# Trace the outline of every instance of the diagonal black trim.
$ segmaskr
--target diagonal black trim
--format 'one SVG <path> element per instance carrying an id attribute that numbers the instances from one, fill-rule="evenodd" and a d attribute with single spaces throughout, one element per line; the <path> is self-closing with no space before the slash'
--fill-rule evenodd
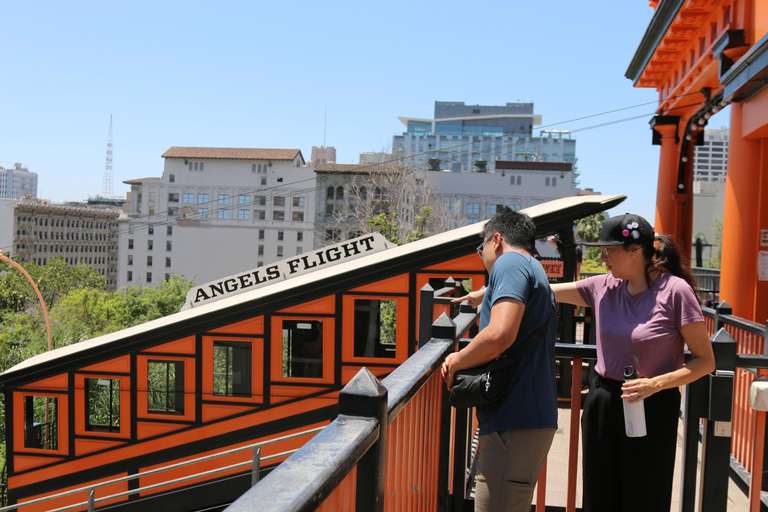
<path id="1" fill-rule="evenodd" d="M 145 351 L 147 350 L 136 353 L 140 356 L 157 357 L 165 357 L 188 358 L 194 358 L 196 354 L 190 353 L 181 353 L 161 352 Z"/>

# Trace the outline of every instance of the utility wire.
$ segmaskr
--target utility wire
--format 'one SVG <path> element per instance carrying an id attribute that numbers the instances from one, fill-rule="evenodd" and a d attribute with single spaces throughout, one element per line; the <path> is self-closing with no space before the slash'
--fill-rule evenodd
<path id="1" fill-rule="evenodd" d="M 287 183 L 282 183 L 274 186 L 241 191 L 238 196 L 266 193 L 265 204 L 257 204 L 252 200 L 246 203 L 231 204 L 209 210 L 209 214 L 216 214 L 220 211 L 241 209 L 246 206 L 266 206 L 277 197 L 289 199 L 313 192 L 325 187 L 319 186 L 290 191 L 284 194 L 274 193 L 275 190 L 306 182 L 315 181 L 314 177 Z M 409 159 L 413 160 L 421 156 L 450 152 L 458 153 L 457 148 L 471 145 L 479 141 L 469 141 L 443 148 L 437 148 L 422 152 L 394 158 L 383 162 L 357 165 L 353 164 L 358 172 L 400 164 L 403 171 L 414 171 L 423 170 L 424 163 L 406 165 L 402 163 Z M 658 101 L 651 101 L 596 113 L 544 125 L 537 127 L 538 131 L 564 124 L 570 123 L 654 104 L 658 104 Z M 569 130 L 570 133 L 577 133 L 647 117 L 657 112 L 649 112 L 638 115 L 598 124 Z M 179 220 L 188 221 L 199 220 L 205 218 L 197 216 L 189 218 L 168 217 L 164 220 L 159 219 L 155 222 L 141 226 L 134 226 L 134 229 L 149 229 L 149 226 L 175 225 Z M 185 208 L 198 209 L 220 203 L 218 198 L 200 203 L 181 203 L 178 209 Z M 517 140 L 511 143 L 494 146 L 497 151 L 527 143 Z M 508 133 L 506 136 L 518 139 L 529 136 L 529 130 Z M 54 245 L 58 242 L 65 243 L 73 240 L 37 239 L 38 242 Z M 163 214 L 156 213 L 134 217 L 130 220 L 150 220 L 151 216 Z M 698 91 L 664 99 L 665 101 L 700 94 Z M 92 234 L 91 228 L 84 228 L 69 234 Z M 464 155 L 475 155 L 491 149 L 471 150 Z M 456 158 L 440 159 L 446 162 L 460 161 L 464 159 L 458 154 Z M 673 108 L 671 111 L 698 105 L 698 102 Z M 117 231 L 116 235 L 125 234 L 130 228 Z M 100 242 L 97 240 L 74 240 L 83 242 Z M 2 249 L 4 250 L 12 249 L 12 245 Z M 231 193 L 230 200 L 237 195 Z"/>

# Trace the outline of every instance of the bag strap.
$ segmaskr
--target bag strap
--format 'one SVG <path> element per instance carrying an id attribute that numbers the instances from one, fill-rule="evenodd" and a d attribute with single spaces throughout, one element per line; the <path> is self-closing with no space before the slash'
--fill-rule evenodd
<path id="1" fill-rule="evenodd" d="M 543 337 L 547 330 L 551 318 L 555 310 L 551 308 L 550 313 L 547 318 L 528 338 L 521 342 L 512 344 L 514 349 L 510 354 L 505 353 L 495 359 L 488 364 L 488 371 L 494 371 L 511 365 L 516 363 L 523 358 L 538 341 Z"/>

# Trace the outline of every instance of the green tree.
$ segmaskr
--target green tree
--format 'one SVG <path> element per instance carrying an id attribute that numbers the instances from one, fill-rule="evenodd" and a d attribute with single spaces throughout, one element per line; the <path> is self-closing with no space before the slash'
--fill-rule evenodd
<path id="1" fill-rule="evenodd" d="M 712 229 L 713 236 L 710 261 L 710 267 L 715 268 L 721 268 L 722 248 L 723 220 L 719 215 L 714 215 Z"/>
<path id="2" fill-rule="evenodd" d="M 605 212 L 600 212 L 580 219 L 576 225 L 575 235 L 578 242 L 593 242 L 599 239 L 603 223 L 606 219 Z M 581 272 L 596 272 L 605 271 L 605 268 L 600 261 L 600 248 L 588 246 L 582 255 L 582 267 Z"/>
<path id="3" fill-rule="evenodd" d="M 20 264 L 35 282 L 42 295 L 48 309 L 52 309 L 60 299 L 74 289 L 88 289 L 107 290 L 106 280 L 93 268 L 84 264 L 72 266 L 65 263 L 63 257 L 59 256 L 48 261 L 46 265 L 42 267 L 33 262 Z M 39 300 L 32 286 L 23 274 L 11 265 L 5 262 L 0 262 L 0 316 L 5 311 L 19 312 L 39 305 Z"/>
<path id="4" fill-rule="evenodd" d="M 455 207 L 456 201 L 452 196 L 438 194 L 432 189 L 424 171 L 419 171 L 391 162 L 382 164 L 362 167 L 344 187 L 343 204 L 337 203 L 334 207 L 332 215 L 333 223 L 326 226 L 326 242 L 332 243 L 342 238 L 359 236 L 365 233 L 379 232 L 390 242 L 398 245 L 421 239 L 465 224 L 466 220 Z"/>
<path id="5" fill-rule="evenodd" d="M 186 294 L 193 284 L 182 277 L 176 276 L 154 288 L 126 288 L 116 291 L 108 291 L 98 273 L 81 266 L 66 269 L 54 261 L 54 266 L 47 271 L 32 264 L 24 265 L 25 270 L 33 269 L 38 276 L 43 276 L 41 293 L 48 293 L 53 348 L 60 347 L 116 331 L 178 312 L 185 302 Z M 24 302 L 25 310 L 14 304 L 10 307 L 0 308 L 0 373 L 5 371 L 29 358 L 47 351 L 47 336 L 44 317 L 36 295 L 27 281 L 15 280 L 10 274 L 21 274 L 16 268 L 0 277 L 3 287 L 13 283 Z M 0 457 L 5 454 L 5 423 L 0 421 Z M 0 417 L 5 417 L 4 397 L 0 394 Z M 28 287 L 32 295 L 21 290 L 22 286 Z M 57 275 L 61 282 L 53 282 Z"/>

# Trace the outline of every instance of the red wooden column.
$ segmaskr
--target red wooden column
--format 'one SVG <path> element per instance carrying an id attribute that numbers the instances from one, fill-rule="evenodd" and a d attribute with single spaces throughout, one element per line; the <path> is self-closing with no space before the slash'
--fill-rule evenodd
<path id="1" fill-rule="evenodd" d="M 654 132 L 653 143 L 661 146 L 657 189 L 656 210 L 656 216 L 654 224 L 655 231 L 660 233 L 677 235 L 678 215 L 677 193 L 678 167 L 680 156 L 680 148 L 678 132 L 679 116 L 655 116 L 651 122 L 651 127 Z"/>
<path id="2" fill-rule="evenodd" d="M 736 103 L 731 106 L 731 120 L 727 177 L 726 182 L 723 226 L 720 300 L 726 300 L 733 307 L 733 315 L 752 320 L 764 322 L 766 318 L 765 304 L 757 305 L 756 300 L 758 284 L 758 259 L 760 248 L 760 228 L 768 229 L 768 225 L 761 224 L 760 212 L 768 208 L 768 194 L 762 192 L 766 185 L 761 178 L 762 159 L 761 154 L 761 139 L 744 139 L 743 119 L 745 103 Z"/>

